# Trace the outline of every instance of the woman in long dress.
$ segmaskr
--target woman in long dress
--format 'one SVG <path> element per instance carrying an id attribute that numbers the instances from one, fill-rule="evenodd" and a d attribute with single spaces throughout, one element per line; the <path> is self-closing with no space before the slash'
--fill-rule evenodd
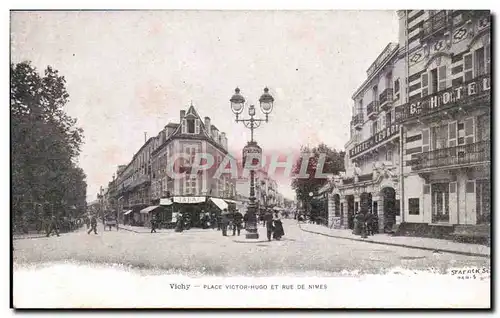
<path id="1" fill-rule="evenodd" d="M 275 213 L 273 219 L 274 230 L 273 234 L 273 238 L 277 240 L 280 240 L 283 235 L 284 237 L 284 230 L 283 228 L 281 219 L 278 213 Z"/>

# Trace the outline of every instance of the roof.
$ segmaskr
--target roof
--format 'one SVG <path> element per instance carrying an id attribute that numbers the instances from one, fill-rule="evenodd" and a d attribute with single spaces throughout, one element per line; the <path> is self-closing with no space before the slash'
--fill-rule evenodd
<path id="1" fill-rule="evenodd" d="M 181 124 L 175 123 L 169 123 L 164 127 L 174 127 L 175 128 L 179 126 Z"/>

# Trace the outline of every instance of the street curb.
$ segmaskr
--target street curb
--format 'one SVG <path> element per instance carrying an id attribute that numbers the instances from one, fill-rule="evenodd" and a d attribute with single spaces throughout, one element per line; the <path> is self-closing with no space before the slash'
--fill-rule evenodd
<path id="1" fill-rule="evenodd" d="M 143 233 L 147 233 L 145 232 L 140 232 L 133 230 L 121 227 L 117 227 L 120 229 L 121 229 L 131 232 L 140 234 Z"/>
<path id="2" fill-rule="evenodd" d="M 327 234 L 313 231 L 304 229 L 299 225 L 299 227 L 302 231 L 325 236 L 330 237 L 344 239 L 353 241 L 357 241 L 376 244 L 394 246 L 431 251 L 436 252 L 442 252 L 470 256 L 474 256 L 487 258 L 491 258 L 491 256 L 487 254 L 476 253 L 470 252 L 465 252 L 453 250 L 438 248 L 432 248 L 416 246 L 411 245 L 394 243 L 386 242 L 380 242 L 364 239 L 358 239 L 332 235 Z"/>

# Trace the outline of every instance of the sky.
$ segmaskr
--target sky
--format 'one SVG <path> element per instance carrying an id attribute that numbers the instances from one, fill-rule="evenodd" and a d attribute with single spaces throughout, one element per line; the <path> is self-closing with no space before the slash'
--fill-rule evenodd
<path id="1" fill-rule="evenodd" d="M 29 60 L 41 73 L 49 64 L 66 78 L 70 101 L 65 107 L 67 113 L 77 119 L 77 125 L 84 129 L 85 142 L 78 162 L 87 174 L 88 200 L 94 200 L 100 186 L 106 187 L 119 164 L 127 164 L 144 142 L 144 132 L 148 137 L 155 136 L 168 122 L 179 122 L 179 110 L 188 108 L 191 102 L 201 117 L 209 116 L 213 124 L 226 133 L 230 150 L 239 153 L 250 137 L 250 131 L 234 120 L 229 101 L 237 85 L 249 104 L 258 105 L 258 100 L 266 85 L 275 99 L 274 108 L 268 121 L 255 131 L 255 138 L 265 153 L 286 153 L 300 149 L 301 145 L 314 146 L 322 142 L 341 151 L 349 138 L 349 128 L 353 93 L 366 78 L 366 71 L 387 44 L 397 41 L 398 21 L 396 11 L 137 11 L 11 12 L 11 63 Z M 286 198 L 295 198 L 288 179 L 279 179 L 278 189 Z"/>

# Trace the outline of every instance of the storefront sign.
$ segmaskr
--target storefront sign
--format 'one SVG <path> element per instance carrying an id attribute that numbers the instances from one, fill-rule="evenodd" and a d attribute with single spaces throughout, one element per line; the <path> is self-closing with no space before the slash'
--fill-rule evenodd
<path id="1" fill-rule="evenodd" d="M 428 96 L 424 97 L 417 101 L 402 106 L 398 112 L 397 110 L 397 120 L 405 120 L 417 116 L 433 112 L 442 107 L 456 103 L 460 101 L 466 101 L 484 92 L 488 92 L 491 90 L 490 75 L 487 76 L 479 77 L 470 82 L 461 84 Z"/>
<path id="2" fill-rule="evenodd" d="M 349 152 L 351 158 L 357 155 L 362 152 L 367 150 L 387 140 L 393 136 L 399 133 L 399 125 L 394 124 L 377 133 L 373 136 L 368 139 L 357 145 L 352 149 Z"/>
<path id="3" fill-rule="evenodd" d="M 199 196 L 197 197 L 193 196 L 179 197 L 177 196 L 173 198 L 173 200 L 175 203 L 184 204 L 195 204 L 205 202 L 206 198 L 204 197 Z"/>

